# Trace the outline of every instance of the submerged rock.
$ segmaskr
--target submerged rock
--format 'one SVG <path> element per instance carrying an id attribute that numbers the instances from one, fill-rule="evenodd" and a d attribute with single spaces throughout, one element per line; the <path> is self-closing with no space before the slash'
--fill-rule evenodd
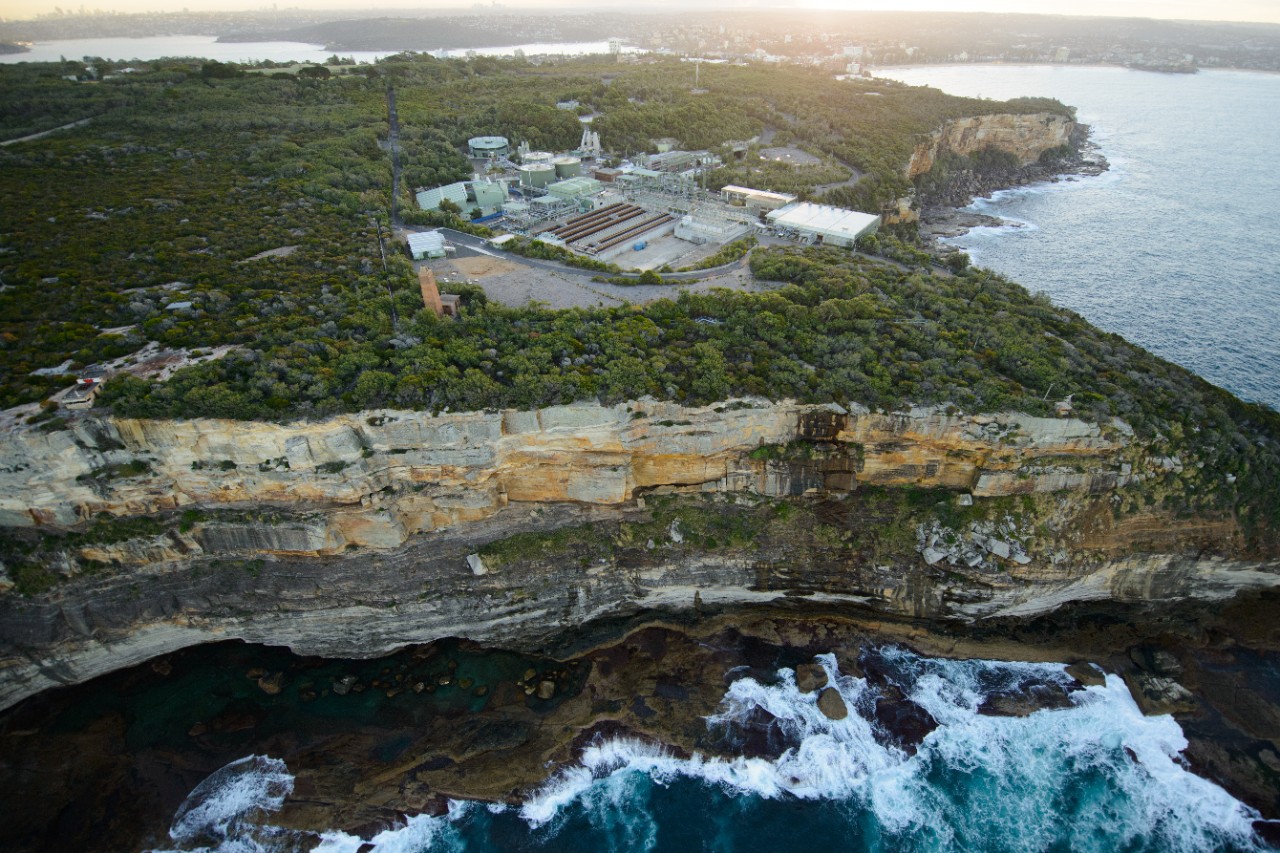
<path id="1" fill-rule="evenodd" d="M 259 688 L 265 693 L 269 695 L 277 695 L 281 692 L 283 683 L 284 675 L 283 671 L 268 675 L 265 675 L 258 679 L 257 683 Z"/>

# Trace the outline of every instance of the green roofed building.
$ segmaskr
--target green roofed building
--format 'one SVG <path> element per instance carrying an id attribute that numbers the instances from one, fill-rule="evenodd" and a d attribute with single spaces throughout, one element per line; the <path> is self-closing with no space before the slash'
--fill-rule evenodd
<path id="1" fill-rule="evenodd" d="M 463 181 L 447 185 L 417 192 L 416 197 L 420 209 L 430 211 L 438 210 L 442 201 L 447 200 L 457 205 L 459 209 L 464 209 L 468 201 L 466 185 Z"/>

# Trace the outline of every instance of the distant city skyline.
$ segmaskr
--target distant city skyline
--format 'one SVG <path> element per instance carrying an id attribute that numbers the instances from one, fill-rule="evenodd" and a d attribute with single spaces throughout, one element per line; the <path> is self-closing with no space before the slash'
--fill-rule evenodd
<path id="1" fill-rule="evenodd" d="M 684 11 L 739 7 L 756 9 L 785 8 L 857 11 L 982 12 L 1085 16 L 1128 17 L 1184 20 L 1280 23 L 1280 3 L 1275 0 L 1223 0 L 1214 3 L 1203 0 L 1021 0 L 762 0 L 738 3 L 708 0 L 678 3 L 674 0 L 660 0 L 646 8 L 677 8 Z M 402 9 L 406 12 L 447 9 L 467 13 L 479 6 L 497 5 L 512 10 L 587 8 L 614 11 L 634 10 L 635 5 L 624 0 L 600 0 L 589 5 L 559 0 L 505 0 L 499 3 L 433 2 L 418 0 L 379 0 L 363 8 L 348 0 L 306 0 L 302 2 L 255 3 L 250 0 L 179 0 L 181 6 L 171 0 L 112 0 L 80 3 L 51 0 L 0 0 L 0 19 L 26 19 L 61 11 L 73 14 L 84 12 L 130 13 L 149 12 L 238 12 L 265 11 L 273 8 L 330 12 L 348 10 L 355 16 Z"/>

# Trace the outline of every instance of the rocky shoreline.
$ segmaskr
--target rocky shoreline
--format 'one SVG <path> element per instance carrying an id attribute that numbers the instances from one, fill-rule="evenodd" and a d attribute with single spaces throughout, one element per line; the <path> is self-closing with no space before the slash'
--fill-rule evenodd
<path id="1" fill-rule="evenodd" d="M 1101 175 L 1110 169 L 1110 165 L 1098 146 L 1086 138 L 1079 142 L 1075 152 L 1069 159 L 1054 166 L 1048 166 L 1037 163 L 1015 169 L 983 174 L 967 171 L 953 177 L 945 193 L 930 199 L 922 208 L 919 224 L 919 233 L 922 243 L 928 251 L 943 255 L 951 253 L 955 248 L 943 241 L 961 236 L 978 227 L 1016 227 L 1018 223 L 964 209 L 978 198 L 990 198 L 996 192 L 1040 184 L 1049 184 Z"/>
<path id="2" fill-rule="evenodd" d="M 295 833 L 297 849 L 311 849 L 322 830 L 341 829 L 367 837 L 416 813 L 441 814 L 450 798 L 515 804 L 601 737 L 624 736 L 664 744 L 675 755 L 775 757 L 793 744 L 764 714 L 729 729 L 707 724 L 734 679 L 748 677 L 770 684 L 780 667 L 796 669 L 798 689 L 818 695 L 818 709 L 835 720 L 849 712 L 813 660 L 817 654 L 834 654 L 841 672 L 866 678 L 880 694 L 873 711 L 877 736 L 910 753 L 937 723 L 893 686 L 880 661 L 879 649 L 898 645 L 935 657 L 1069 663 L 1075 686 L 1040 684 L 990 698 L 978 712 L 994 716 L 1021 716 L 1070 704 L 1070 692 L 1114 672 L 1123 677 L 1145 714 L 1174 713 L 1191 743 L 1185 755 L 1193 771 L 1217 782 L 1269 818 L 1280 816 L 1280 763 L 1269 742 L 1280 716 L 1280 646 L 1269 626 L 1276 594 L 1241 597 L 1224 608 L 1189 606 L 1163 611 L 1101 603 L 1073 607 L 1049 616 L 974 626 L 870 616 L 850 609 L 814 607 L 702 608 L 686 617 L 653 621 L 642 614 L 557 641 L 580 650 L 562 659 L 494 650 L 455 640 L 412 647 L 389 658 L 365 662 L 299 658 L 276 649 L 232 644 L 183 650 L 92 683 L 42 694 L 0 717 L 0 771 L 13 817 L 0 832 L 5 849 L 121 850 L 165 843 L 169 819 L 195 784 L 230 761 L 255 753 L 283 759 L 297 779 L 293 793 L 270 822 Z M 142 708 L 108 702 L 103 696 L 137 696 Z M 199 682 L 201 667 L 222 671 L 220 682 Z"/>

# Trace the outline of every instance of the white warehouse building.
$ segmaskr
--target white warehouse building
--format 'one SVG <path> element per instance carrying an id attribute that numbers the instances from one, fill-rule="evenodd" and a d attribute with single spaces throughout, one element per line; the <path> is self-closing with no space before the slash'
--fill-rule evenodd
<path id="1" fill-rule="evenodd" d="M 824 244 L 851 248 L 859 237 L 875 233 L 881 221 L 880 216 L 809 202 L 799 202 L 768 212 L 765 217 L 773 226 L 782 231 L 793 231 L 804 237 L 810 237 Z"/>
<path id="2" fill-rule="evenodd" d="M 411 257 L 416 260 L 445 257 L 447 253 L 444 235 L 439 231 L 431 231 L 427 232 L 416 232 L 408 234 L 407 241 Z"/>

